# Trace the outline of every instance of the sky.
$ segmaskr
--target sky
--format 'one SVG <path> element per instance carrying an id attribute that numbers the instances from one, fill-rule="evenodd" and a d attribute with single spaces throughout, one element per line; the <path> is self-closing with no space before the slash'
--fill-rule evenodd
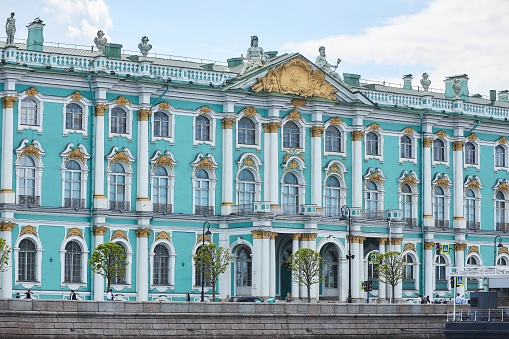
<path id="1" fill-rule="evenodd" d="M 325 46 L 328 61 L 334 64 L 339 57 L 342 61 L 336 72 L 360 74 L 362 79 L 384 81 L 401 85 L 403 75 L 413 74 L 413 85 L 417 86 L 423 72 L 430 74 L 431 88 L 444 89 L 444 77 L 467 73 L 470 80 L 468 86 L 471 94 L 489 95 L 491 88 L 498 91 L 509 89 L 509 78 L 504 76 L 509 52 L 507 34 L 509 30 L 509 0 L 320 0 L 316 1 L 290 0 L 261 1 L 231 0 L 37 0 L 0 0 L 0 21 L 16 12 L 16 42 L 26 42 L 28 23 L 38 17 L 44 22 L 44 37 L 46 42 L 91 46 L 98 30 L 103 29 L 109 42 L 122 44 L 125 50 L 139 53 L 137 46 L 143 36 L 148 36 L 153 47 L 151 53 L 211 60 L 225 62 L 229 58 L 245 55 L 252 35 L 258 35 L 260 45 L 266 51 L 278 51 L 278 54 L 298 52 L 314 63 L 319 46 Z M 5 40 L 5 30 L 0 30 L 0 39 Z"/>

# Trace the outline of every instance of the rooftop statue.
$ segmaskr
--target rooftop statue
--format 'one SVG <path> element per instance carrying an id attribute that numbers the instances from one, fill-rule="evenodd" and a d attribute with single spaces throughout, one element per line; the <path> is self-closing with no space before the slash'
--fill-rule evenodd
<path id="1" fill-rule="evenodd" d="M 152 45 L 150 44 L 148 44 L 149 39 L 147 36 L 143 36 L 141 39 L 141 43 L 139 43 L 138 47 L 140 51 L 143 56 L 147 56 L 149 51 L 152 49 Z"/>
<path id="2" fill-rule="evenodd" d="M 240 73 L 242 75 L 251 70 L 257 68 L 261 67 L 267 63 L 268 56 L 264 53 L 263 48 L 258 46 L 258 36 L 251 36 L 251 47 L 249 47 L 246 54 L 246 58 L 244 58 L 244 65 Z"/>
<path id="3" fill-rule="evenodd" d="M 341 81 L 343 81 L 342 80 L 339 74 L 335 72 L 341 61 L 341 59 L 337 58 L 337 64 L 335 65 L 330 64 L 327 60 L 326 57 L 325 51 L 325 47 L 321 46 L 320 48 L 319 46 L 319 54 L 316 58 L 315 64 L 328 74 L 336 78 Z"/>
<path id="4" fill-rule="evenodd" d="M 16 30 L 15 21 L 14 17 L 16 13 L 12 12 L 10 17 L 7 18 L 5 29 L 6 29 L 7 39 L 6 41 L 7 45 L 13 44 L 14 42 L 14 38 Z"/>
<path id="5" fill-rule="evenodd" d="M 462 85 L 459 79 L 457 78 L 456 77 L 453 81 L 452 86 L 453 91 L 454 91 L 456 96 L 455 99 L 459 99 L 460 98 L 460 94 L 462 86 Z"/>
<path id="6" fill-rule="evenodd" d="M 101 30 L 100 29 L 97 33 L 97 37 L 94 38 L 94 42 L 96 46 L 100 52 L 103 52 L 105 44 L 107 43 L 107 39 L 103 36 L 105 35 L 103 31 Z"/>
<path id="7" fill-rule="evenodd" d="M 422 75 L 422 80 L 421 78 L 420 82 L 423 87 L 424 91 L 428 91 L 429 87 L 431 83 L 431 80 L 429 80 L 429 76 L 425 71 Z"/>

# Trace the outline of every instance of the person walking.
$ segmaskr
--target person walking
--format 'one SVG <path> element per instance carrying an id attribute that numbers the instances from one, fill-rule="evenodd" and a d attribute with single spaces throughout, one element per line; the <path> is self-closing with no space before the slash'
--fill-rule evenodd
<path id="1" fill-rule="evenodd" d="M 114 299 L 113 293 L 111 288 L 110 288 L 107 294 L 106 299 L 109 301 L 113 301 Z"/>
<path id="2" fill-rule="evenodd" d="M 190 302 L 190 295 L 187 291 L 186 296 L 186 302 Z"/>
<path id="3" fill-rule="evenodd" d="M 77 294 L 76 294 L 74 290 L 71 290 L 71 291 L 70 295 L 68 299 L 71 300 L 78 300 Z"/>
<path id="4" fill-rule="evenodd" d="M 25 299 L 32 299 L 32 292 L 29 290 L 28 289 L 26 293 L 25 291 Z"/>

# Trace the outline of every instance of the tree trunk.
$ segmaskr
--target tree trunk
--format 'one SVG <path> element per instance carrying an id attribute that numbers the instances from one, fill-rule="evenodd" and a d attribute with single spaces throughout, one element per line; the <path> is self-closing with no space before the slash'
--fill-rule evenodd
<path id="1" fill-rule="evenodd" d="M 309 304 L 311 302 L 311 298 L 310 293 L 311 285 L 307 285 L 306 288 L 307 286 L 307 298 Z"/>
<path id="2" fill-rule="evenodd" d="M 392 286 L 392 292 L 391 290 L 392 294 L 391 292 L 392 296 L 392 303 L 395 303 L 395 285 L 390 285 Z"/>
<path id="3" fill-rule="evenodd" d="M 212 288 L 212 300 L 211 300 L 212 302 L 215 301 L 215 293 L 216 295 L 215 290 L 216 282 L 215 280 L 211 282 Z"/>

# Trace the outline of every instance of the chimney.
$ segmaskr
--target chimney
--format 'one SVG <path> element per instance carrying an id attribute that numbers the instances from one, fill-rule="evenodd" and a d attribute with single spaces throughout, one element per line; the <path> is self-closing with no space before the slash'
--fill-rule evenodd
<path id="1" fill-rule="evenodd" d="M 494 105 L 496 101 L 497 96 L 496 94 L 496 90 L 490 90 L 490 97 L 491 105 Z"/>
<path id="2" fill-rule="evenodd" d="M 242 64 L 243 62 L 243 58 L 239 57 L 235 57 L 237 58 L 233 58 L 227 59 L 228 67 L 231 68 Z"/>
<path id="3" fill-rule="evenodd" d="M 412 74 L 408 74 L 403 76 L 404 84 L 403 89 L 407 89 L 411 90 L 412 88 L 412 78 L 413 80 Z"/>
<path id="4" fill-rule="evenodd" d="M 343 73 L 344 83 L 353 87 L 360 87 L 360 78 L 361 76 L 357 74 Z"/>
<path id="5" fill-rule="evenodd" d="M 503 90 L 498 93 L 498 98 L 499 102 L 509 102 L 509 91 L 507 90 Z"/>
<path id="6" fill-rule="evenodd" d="M 40 18 L 37 18 L 27 26 L 28 30 L 27 45 L 27 50 L 34 51 L 42 52 L 43 50 L 44 37 L 43 36 L 43 27 L 45 26 Z"/>
<path id="7" fill-rule="evenodd" d="M 452 85 L 453 85 L 455 79 L 458 79 L 459 83 L 461 87 L 459 94 L 460 99 L 466 102 L 469 102 L 468 78 L 467 74 L 461 74 L 463 75 L 449 76 L 444 80 L 445 84 L 445 98 L 453 101 L 456 97 L 456 95 Z"/>

